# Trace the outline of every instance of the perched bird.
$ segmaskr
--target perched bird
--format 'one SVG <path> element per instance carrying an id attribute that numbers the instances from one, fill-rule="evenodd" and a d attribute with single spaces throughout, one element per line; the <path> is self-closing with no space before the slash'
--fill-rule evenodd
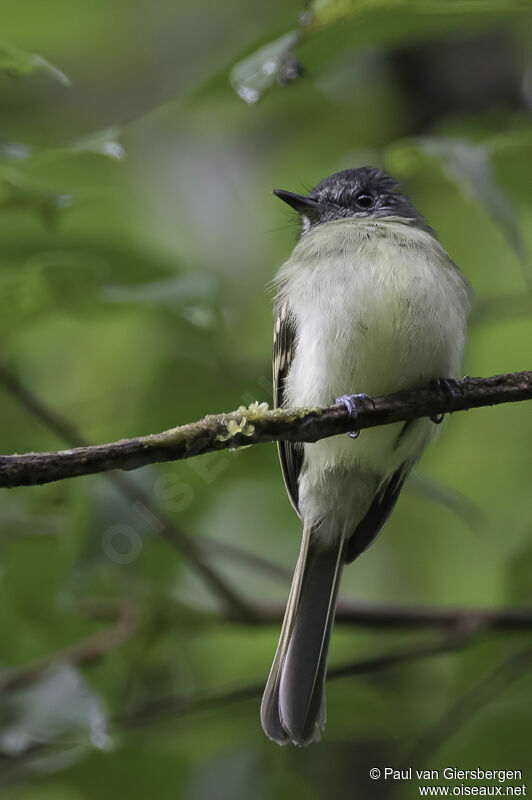
<path id="1" fill-rule="evenodd" d="M 311 444 L 280 442 L 279 455 L 288 495 L 303 524 L 302 541 L 277 649 L 261 705 L 261 723 L 268 737 L 280 744 L 304 745 L 319 739 L 325 723 L 325 685 L 327 657 L 342 570 L 372 543 L 393 509 L 405 480 L 435 431 L 433 422 L 426 418 L 369 429 L 356 439 L 357 393 L 379 396 L 460 375 L 471 296 L 470 286 L 409 198 L 402 194 L 395 180 L 378 168 L 366 167 L 341 171 L 323 180 L 305 196 L 278 189 L 274 193 L 299 213 L 302 233 L 288 261 L 280 268 L 275 279 L 273 376 L 275 406 L 326 406 L 336 401 L 348 407 L 353 419 L 354 434 L 334 436 Z"/>

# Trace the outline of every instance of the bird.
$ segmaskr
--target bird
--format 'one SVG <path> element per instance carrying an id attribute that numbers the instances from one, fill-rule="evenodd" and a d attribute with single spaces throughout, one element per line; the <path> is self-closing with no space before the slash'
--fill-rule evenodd
<path id="1" fill-rule="evenodd" d="M 314 443 L 278 442 L 280 462 L 288 496 L 302 523 L 302 539 L 277 648 L 261 704 L 261 724 L 267 736 L 279 744 L 307 745 L 320 739 L 326 722 L 325 685 L 328 653 L 342 570 L 366 550 L 389 518 L 408 475 L 437 431 L 434 420 L 424 418 L 366 429 L 359 438 L 355 420 L 361 399 L 420 387 L 434 382 L 452 392 L 461 370 L 468 318 L 473 296 L 471 286 L 397 181 L 380 168 L 367 166 L 338 172 L 322 180 L 306 195 L 275 189 L 274 194 L 297 212 L 301 234 L 288 260 L 281 267 L 275 277 L 273 368 L 274 407 L 321 407 L 336 403 L 347 407 L 353 421 L 353 433 L 333 436 Z"/>

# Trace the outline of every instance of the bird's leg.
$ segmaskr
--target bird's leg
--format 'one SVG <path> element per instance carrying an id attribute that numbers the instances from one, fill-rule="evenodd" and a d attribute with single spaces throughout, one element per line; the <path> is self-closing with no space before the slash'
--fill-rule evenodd
<path id="1" fill-rule="evenodd" d="M 358 406 L 357 404 L 359 400 L 369 401 L 375 409 L 375 404 L 372 398 L 367 393 L 360 393 L 358 394 L 344 395 L 335 399 L 335 404 L 343 406 L 348 410 L 350 418 L 354 421 L 355 427 L 353 431 L 346 434 L 353 439 L 357 439 L 361 431 L 356 428 L 356 424 L 358 419 Z"/>
<path id="2" fill-rule="evenodd" d="M 439 378 L 434 381 L 435 388 L 440 391 L 443 397 L 450 400 L 452 406 L 454 401 L 460 398 L 462 394 L 462 390 L 458 384 L 457 380 L 450 378 Z M 430 418 L 433 423 L 439 424 L 443 421 L 445 414 L 441 413 Z"/>

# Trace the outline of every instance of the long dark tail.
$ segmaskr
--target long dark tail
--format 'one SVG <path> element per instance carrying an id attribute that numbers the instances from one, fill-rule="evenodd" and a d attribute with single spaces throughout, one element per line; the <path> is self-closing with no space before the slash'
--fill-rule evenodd
<path id="1" fill-rule="evenodd" d="M 319 540 L 313 530 L 304 528 L 301 548 L 292 583 L 278 646 L 263 697 L 261 708 L 261 723 L 267 736 L 280 744 L 294 743 L 302 746 L 319 739 L 325 723 L 325 682 L 328 650 L 334 619 L 338 587 L 342 571 L 345 547 L 343 537 L 325 548 L 321 540 L 327 540 L 322 529 Z"/>

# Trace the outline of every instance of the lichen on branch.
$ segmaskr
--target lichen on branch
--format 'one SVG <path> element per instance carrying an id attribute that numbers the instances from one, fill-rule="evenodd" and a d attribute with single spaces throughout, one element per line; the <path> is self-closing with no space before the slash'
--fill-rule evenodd
<path id="1" fill-rule="evenodd" d="M 94 446 L 86 446 L 55 452 L 31 453 L 0 456 L 0 487 L 8 488 L 25 485 L 37 485 L 68 478 L 120 469 L 129 470 L 153 463 L 181 460 L 214 451 L 239 448 L 272 441 L 311 442 L 353 430 L 353 422 L 345 407 L 334 405 L 324 408 L 277 409 L 269 410 L 266 404 L 253 403 L 229 413 L 207 416 L 201 420 L 161 432 Z M 443 383 L 434 382 L 426 386 L 381 397 L 367 398 L 361 397 L 358 403 L 357 429 L 362 429 L 425 417 L 435 418 L 440 415 L 486 406 L 532 399 L 532 370 L 482 378 L 465 378 L 453 383 L 453 391 L 449 392 Z"/>

